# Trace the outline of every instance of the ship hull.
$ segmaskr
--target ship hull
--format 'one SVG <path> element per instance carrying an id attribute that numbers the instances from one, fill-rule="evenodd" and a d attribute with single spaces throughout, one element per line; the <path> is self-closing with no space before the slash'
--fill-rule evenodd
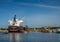
<path id="1" fill-rule="evenodd" d="M 56 33 L 60 33 L 60 29 L 58 29 L 57 28 Z"/>
<path id="2" fill-rule="evenodd" d="M 8 29 L 9 32 L 17 32 L 24 33 L 25 29 L 24 31 L 25 28 L 16 26 L 9 26 Z"/>

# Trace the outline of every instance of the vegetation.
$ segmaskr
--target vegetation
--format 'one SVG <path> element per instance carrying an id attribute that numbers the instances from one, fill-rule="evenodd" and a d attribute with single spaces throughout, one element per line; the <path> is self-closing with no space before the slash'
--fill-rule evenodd
<path id="1" fill-rule="evenodd" d="M 52 27 L 44 28 L 46 27 L 37 28 L 33 28 L 25 27 L 25 30 L 29 32 L 32 31 L 30 32 L 38 31 L 39 32 L 49 30 L 47 31 L 55 29 L 60 29 L 60 27 Z M 0 28 L 0 30 L 8 30 L 8 28 Z M 21 27 L 22 27 L 22 26 L 21 25 Z"/>
<path id="2" fill-rule="evenodd" d="M 8 30 L 8 28 L 0 28 L 0 30 Z"/>

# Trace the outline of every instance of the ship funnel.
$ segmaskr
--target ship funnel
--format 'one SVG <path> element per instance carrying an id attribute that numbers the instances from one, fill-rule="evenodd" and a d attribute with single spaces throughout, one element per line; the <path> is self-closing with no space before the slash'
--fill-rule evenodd
<path id="1" fill-rule="evenodd" d="M 13 19 L 15 23 L 16 21 L 16 15 L 14 15 L 14 19 Z"/>

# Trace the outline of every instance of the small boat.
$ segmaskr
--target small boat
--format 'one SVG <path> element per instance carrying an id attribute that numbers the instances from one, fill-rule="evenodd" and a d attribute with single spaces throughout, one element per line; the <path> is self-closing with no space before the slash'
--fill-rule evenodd
<path id="1" fill-rule="evenodd" d="M 60 29 L 58 29 L 57 28 L 56 33 L 60 33 Z"/>
<path id="2" fill-rule="evenodd" d="M 5 31 L 1 31 L 3 32 L 1 33 L 8 34 L 8 30 L 3 30 Z"/>

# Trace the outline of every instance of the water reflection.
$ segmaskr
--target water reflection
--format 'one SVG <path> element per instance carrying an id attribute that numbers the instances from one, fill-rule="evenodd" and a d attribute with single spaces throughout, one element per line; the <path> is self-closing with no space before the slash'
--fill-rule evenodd
<path id="1" fill-rule="evenodd" d="M 23 39 L 21 34 L 19 33 L 10 33 L 10 42 L 22 42 Z"/>
<path id="2" fill-rule="evenodd" d="M 0 37 L 0 42 L 60 42 L 60 32 L 59 34 L 55 33 L 47 33 L 35 32 L 31 32 L 27 34 L 21 33 L 14 33 L 2 34 Z"/>

